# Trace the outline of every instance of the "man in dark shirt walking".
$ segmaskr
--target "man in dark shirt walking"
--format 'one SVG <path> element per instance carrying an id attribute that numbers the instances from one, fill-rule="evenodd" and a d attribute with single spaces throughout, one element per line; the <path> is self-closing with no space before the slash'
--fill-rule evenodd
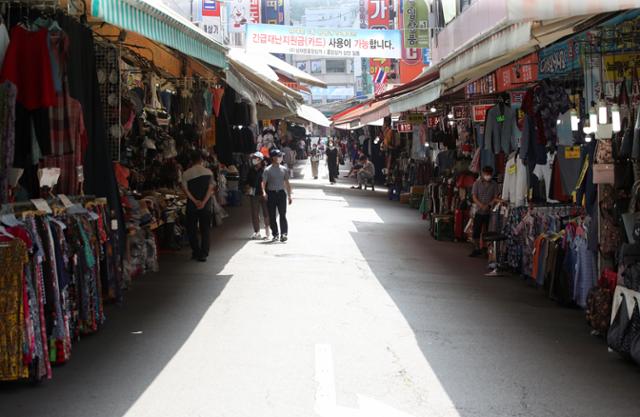
<path id="1" fill-rule="evenodd" d="M 212 208 L 212 202 L 211 198 L 214 191 L 214 186 L 213 173 L 203 165 L 203 157 L 201 152 L 195 151 L 192 157 L 192 166 L 183 173 L 182 178 L 182 187 L 188 198 L 186 214 L 187 218 L 187 231 L 192 252 L 192 258 L 202 262 L 206 261 L 209 251 L 209 238 Z"/>
<path id="2" fill-rule="evenodd" d="M 263 174 L 262 188 L 267 202 L 270 220 L 271 229 L 273 236 L 272 242 L 279 240 L 285 243 L 288 239 L 288 224 L 286 216 L 287 206 L 287 202 L 292 205 L 292 192 L 289 180 L 289 172 L 287 168 L 281 165 L 283 156 L 281 151 L 275 149 L 269 154 L 272 160 L 272 164 L 266 168 Z M 280 231 L 278 228 L 278 220 L 276 213 L 279 215 Z M 278 233 L 282 233 L 281 237 Z"/>

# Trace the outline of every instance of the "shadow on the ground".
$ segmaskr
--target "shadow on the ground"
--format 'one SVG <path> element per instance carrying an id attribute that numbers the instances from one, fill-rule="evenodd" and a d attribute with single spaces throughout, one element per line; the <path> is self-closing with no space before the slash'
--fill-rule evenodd
<path id="1" fill-rule="evenodd" d="M 160 260 L 160 272 L 147 274 L 136 279 L 125 294 L 124 304 L 117 306 L 109 306 L 106 310 L 106 323 L 100 331 L 74 344 L 71 360 L 65 365 L 53 368 L 53 379 L 34 387 L 26 383 L 12 383 L 0 386 L 0 416 L 29 417 L 33 416 L 64 417 L 72 408 L 76 414 L 78 407 L 87 407 L 83 415 L 95 417 L 119 417 L 125 415 L 127 411 L 152 383 L 188 339 L 204 315 L 222 292 L 232 276 L 220 274 L 229 259 L 247 243 L 245 239 L 233 238 L 238 232 L 228 231 L 239 228 L 239 224 L 246 224 L 246 208 L 238 208 L 220 227 L 213 229 L 210 256 L 207 263 L 200 263 L 189 260 L 190 251 L 185 250 L 178 253 L 162 254 Z M 101 393 L 87 400 L 85 392 Z M 225 234 L 225 240 L 216 237 Z"/>
<path id="2" fill-rule="evenodd" d="M 417 211 L 399 203 L 388 201 L 386 195 L 300 183 L 297 188 L 322 189 L 328 198 L 342 198 L 349 207 L 373 209 L 383 223 L 357 222 L 352 237 L 374 275 L 390 296 L 412 329 L 419 348 L 461 417 L 514 416 L 640 416 L 640 406 L 637 393 L 640 386 L 640 368 L 609 353 L 603 340 L 591 336 L 582 311 L 562 308 L 544 296 L 543 292 L 526 285 L 521 278 L 513 275 L 489 278 L 484 276 L 486 260 L 467 258 L 470 246 L 460 243 L 434 241 Z"/>

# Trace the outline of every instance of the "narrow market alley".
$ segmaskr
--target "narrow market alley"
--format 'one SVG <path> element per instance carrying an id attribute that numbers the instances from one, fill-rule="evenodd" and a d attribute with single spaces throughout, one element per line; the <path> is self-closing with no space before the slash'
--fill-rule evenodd
<path id="1" fill-rule="evenodd" d="M 294 203 L 290 208 L 291 240 L 285 244 L 249 241 L 250 223 L 246 205 L 231 211 L 231 217 L 215 231 L 209 263 L 189 262 L 187 252 L 161 256 L 161 272 L 140 277 L 126 295 L 124 305 L 109 307 L 105 328 L 74 346 L 72 362 L 55 369 L 55 382 L 45 382 L 37 387 L 16 383 L 0 389 L 0 416 L 94 417 L 191 416 L 229 417 L 440 416 L 467 417 L 501 416 L 634 417 L 640 414 L 637 391 L 640 381 L 640 370 L 605 350 L 602 341 L 590 336 L 581 310 L 562 309 L 514 276 L 484 278 L 484 261 L 467 258 L 467 245 L 433 241 L 416 212 L 386 199 L 386 193 L 349 190 L 344 181 L 333 187 L 322 180 L 294 180 Z"/>

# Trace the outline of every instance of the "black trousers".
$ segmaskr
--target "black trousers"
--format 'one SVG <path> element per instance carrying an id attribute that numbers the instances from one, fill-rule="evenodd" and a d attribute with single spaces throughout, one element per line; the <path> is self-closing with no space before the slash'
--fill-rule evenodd
<path id="1" fill-rule="evenodd" d="M 199 210 L 189 202 L 186 213 L 187 221 L 187 231 L 193 257 L 207 257 L 209 253 L 211 216 L 211 209 L 210 204 L 206 205 L 203 209 Z"/>
<path id="2" fill-rule="evenodd" d="M 276 210 L 279 215 L 280 231 L 283 235 L 288 233 L 288 224 L 286 216 L 287 206 L 287 193 L 283 190 L 278 191 L 267 191 L 268 198 L 267 203 L 269 214 L 271 231 L 273 236 L 279 236 L 278 221 L 277 220 Z"/>

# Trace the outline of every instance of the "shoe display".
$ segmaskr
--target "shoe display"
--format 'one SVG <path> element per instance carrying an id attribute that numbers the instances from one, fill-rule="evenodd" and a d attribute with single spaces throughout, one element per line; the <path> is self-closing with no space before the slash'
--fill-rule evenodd
<path id="1" fill-rule="evenodd" d="M 281 242 L 286 242 L 288 240 L 288 236 L 287 234 L 283 234 L 281 238 Z"/>

